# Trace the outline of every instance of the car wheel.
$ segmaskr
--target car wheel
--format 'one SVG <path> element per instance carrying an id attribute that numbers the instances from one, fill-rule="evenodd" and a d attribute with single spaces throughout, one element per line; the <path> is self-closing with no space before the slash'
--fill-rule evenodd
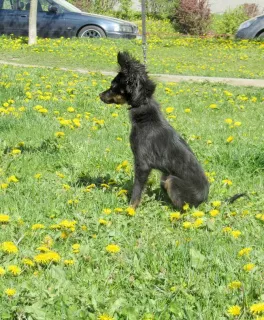
<path id="1" fill-rule="evenodd" d="M 263 40 L 264 40 L 264 32 L 260 33 L 262 34 L 259 34 L 257 38 Z"/>
<path id="2" fill-rule="evenodd" d="M 79 31 L 78 36 L 79 37 L 96 38 L 102 38 L 106 37 L 106 35 L 104 31 L 100 28 L 96 26 L 91 25 L 89 26 L 84 27 Z"/>

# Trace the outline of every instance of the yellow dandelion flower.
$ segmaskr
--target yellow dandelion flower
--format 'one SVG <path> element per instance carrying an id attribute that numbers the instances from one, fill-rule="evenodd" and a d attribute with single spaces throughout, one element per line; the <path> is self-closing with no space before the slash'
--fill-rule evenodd
<path id="1" fill-rule="evenodd" d="M 117 194 L 118 197 L 121 196 L 127 195 L 128 191 L 129 190 L 121 189 Z"/>
<path id="2" fill-rule="evenodd" d="M 48 110 L 45 108 L 39 108 L 41 109 L 37 110 L 39 113 L 44 114 L 48 113 Z"/>
<path id="3" fill-rule="evenodd" d="M 48 247 L 44 246 L 39 246 L 41 247 L 37 247 L 36 251 L 37 250 L 41 252 L 49 252 L 50 250 Z"/>
<path id="4" fill-rule="evenodd" d="M 221 230 L 225 233 L 231 233 L 232 229 L 231 227 L 225 227 Z"/>
<path id="5" fill-rule="evenodd" d="M 220 213 L 220 211 L 216 209 L 212 209 L 214 210 L 210 210 L 209 214 L 210 212 L 210 216 L 215 217 L 219 215 Z"/>
<path id="6" fill-rule="evenodd" d="M 214 109 L 218 109 L 218 108 L 217 104 L 211 104 L 210 103 L 209 108 Z"/>
<path id="7" fill-rule="evenodd" d="M 8 289 L 4 289 L 6 290 L 4 291 L 7 296 L 10 297 L 14 296 L 16 294 L 16 290 L 12 288 L 6 288 Z"/>
<path id="8" fill-rule="evenodd" d="M 197 228 L 198 228 L 203 225 L 204 221 L 202 218 L 199 218 L 195 220 L 193 224 L 194 227 Z"/>
<path id="9" fill-rule="evenodd" d="M 20 274 L 21 272 L 21 268 L 15 265 L 11 265 L 7 267 L 7 270 L 11 273 L 16 276 Z"/>
<path id="10" fill-rule="evenodd" d="M 61 131 L 55 133 L 55 137 L 60 138 L 64 137 L 65 135 L 65 133 Z"/>
<path id="11" fill-rule="evenodd" d="M 191 113 L 191 109 L 189 108 L 187 108 L 183 111 L 185 111 L 185 113 Z"/>
<path id="12" fill-rule="evenodd" d="M 108 223 L 108 221 L 104 219 L 99 219 L 98 223 L 99 221 L 99 224 L 103 225 L 107 225 Z"/>
<path id="13" fill-rule="evenodd" d="M 231 235 L 235 238 L 236 238 L 240 237 L 242 233 L 238 230 L 233 230 L 232 232 L 231 230 Z"/>
<path id="14" fill-rule="evenodd" d="M 190 208 L 188 203 L 185 203 L 183 207 L 183 210 L 186 211 Z"/>
<path id="15" fill-rule="evenodd" d="M 106 314 L 101 314 L 103 315 L 99 315 L 98 320 L 114 320 L 114 318 Z"/>
<path id="16" fill-rule="evenodd" d="M 10 217 L 9 216 L 4 214 L 0 214 L 0 223 L 8 223 L 10 221 Z"/>
<path id="17" fill-rule="evenodd" d="M 65 191 L 66 189 L 66 191 L 71 189 L 70 185 L 66 184 L 63 184 L 62 186 Z"/>
<path id="18" fill-rule="evenodd" d="M 165 110 L 165 111 L 167 114 L 171 114 L 174 110 L 174 108 L 172 107 L 167 107 Z"/>
<path id="19" fill-rule="evenodd" d="M 64 262 L 64 265 L 69 266 L 70 265 L 74 265 L 75 263 L 75 261 L 73 260 L 64 260 L 63 264 Z"/>
<path id="20" fill-rule="evenodd" d="M 236 305 L 229 307 L 228 312 L 228 313 L 233 316 L 237 316 L 240 315 L 241 311 L 241 307 L 237 305 Z"/>
<path id="21" fill-rule="evenodd" d="M 31 229 L 34 230 L 45 229 L 45 226 L 42 224 L 38 224 L 40 223 L 32 225 Z"/>
<path id="22" fill-rule="evenodd" d="M 34 267 L 35 265 L 35 264 L 32 260 L 28 258 L 24 258 L 23 260 L 22 258 L 22 263 L 27 266 Z"/>
<path id="23" fill-rule="evenodd" d="M 248 256 L 249 254 L 252 250 L 252 248 L 248 247 L 246 248 L 244 248 L 239 251 L 238 255 L 241 257 L 245 255 Z"/>
<path id="24" fill-rule="evenodd" d="M 69 113 L 72 113 L 76 110 L 72 107 L 68 107 L 67 110 Z"/>
<path id="25" fill-rule="evenodd" d="M 17 177 L 14 175 L 10 176 L 7 180 L 8 183 L 12 183 L 11 182 L 15 183 L 19 181 Z"/>
<path id="26" fill-rule="evenodd" d="M 203 211 L 196 211 L 192 213 L 192 216 L 196 218 L 201 218 L 205 215 Z"/>
<path id="27" fill-rule="evenodd" d="M 77 205 L 79 202 L 79 200 L 77 199 L 70 199 L 66 202 L 70 205 Z"/>
<path id="28" fill-rule="evenodd" d="M 106 249 L 107 252 L 112 253 L 116 253 L 120 252 L 120 247 L 118 245 L 114 244 L 110 244 L 108 245 L 107 245 L 105 249 Z"/>
<path id="29" fill-rule="evenodd" d="M 60 237 L 63 239 L 67 239 L 69 237 L 69 233 L 63 231 L 63 233 L 62 231 Z"/>
<path id="30" fill-rule="evenodd" d="M 1 189 L 7 189 L 9 185 L 6 183 L 2 183 L 0 186 Z"/>
<path id="31" fill-rule="evenodd" d="M 77 223 L 75 220 L 69 221 L 71 220 L 62 220 L 59 224 L 61 228 L 62 228 L 72 231 L 72 232 L 75 231 L 75 227 Z"/>
<path id="32" fill-rule="evenodd" d="M 104 208 L 106 209 L 103 209 L 103 213 L 107 215 L 111 214 L 112 210 L 108 208 Z"/>
<path id="33" fill-rule="evenodd" d="M 228 288 L 231 289 L 238 289 L 242 287 L 242 283 L 239 281 L 232 281 L 232 282 L 228 284 Z"/>
<path id="34" fill-rule="evenodd" d="M 244 271 L 248 272 L 252 271 L 255 267 L 255 264 L 251 263 L 249 263 L 245 265 L 244 264 L 243 269 Z"/>
<path id="35" fill-rule="evenodd" d="M 48 264 L 52 262 L 59 262 L 61 258 L 59 254 L 56 252 L 51 251 L 43 253 L 37 255 L 34 257 L 34 261 L 39 264 Z"/>
<path id="36" fill-rule="evenodd" d="M 251 313 L 253 313 L 255 315 L 260 313 L 264 313 L 264 302 L 259 302 L 261 303 L 253 304 L 250 308 Z"/>
<path id="37" fill-rule="evenodd" d="M 233 136 L 229 136 L 226 140 L 227 143 L 231 143 L 234 139 L 234 137 Z"/>
<path id="38" fill-rule="evenodd" d="M 21 150 L 19 149 L 13 149 L 11 152 L 12 155 L 17 155 L 21 154 Z"/>
<path id="39" fill-rule="evenodd" d="M 233 123 L 233 120 L 231 118 L 227 118 L 226 120 L 225 118 L 225 123 L 229 124 L 229 125 Z"/>
<path id="40" fill-rule="evenodd" d="M 122 213 L 123 211 L 123 209 L 121 208 L 115 208 L 114 211 L 116 213 Z"/>
<path id="41" fill-rule="evenodd" d="M 57 172 L 56 171 L 56 175 L 61 178 L 63 178 L 61 179 L 65 178 L 65 175 L 63 173 Z"/>
<path id="42" fill-rule="evenodd" d="M 224 179 L 223 181 L 222 179 L 222 183 L 227 186 L 231 186 L 232 185 L 232 181 L 228 179 Z"/>
<path id="43" fill-rule="evenodd" d="M 130 216 L 134 216 L 136 213 L 135 209 L 131 207 L 129 207 L 125 209 L 125 212 Z"/>
<path id="44" fill-rule="evenodd" d="M 72 249 L 73 253 L 79 253 L 80 251 L 80 244 L 77 243 L 72 245 Z"/>
<path id="45" fill-rule="evenodd" d="M 37 179 L 41 179 L 42 175 L 41 173 L 38 173 L 34 175 L 34 178 Z"/>
<path id="46" fill-rule="evenodd" d="M 192 227 L 192 223 L 187 221 L 183 223 L 183 228 L 188 229 L 190 229 Z"/>
<path id="47" fill-rule="evenodd" d="M 81 125 L 80 119 L 76 118 L 75 118 L 72 120 L 75 126 L 79 128 Z"/>
<path id="48" fill-rule="evenodd" d="M 181 217 L 181 213 L 179 212 L 173 212 L 171 213 L 170 214 L 170 218 L 171 222 L 174 222 L 180 219 Z"/>
<path id="49" fill-rule="evenodd" d="M 4 276 L 6 272 L 3 267 L 0 267 L 0 276 Z"/>
<path id="50" fill-rule="evenodd" d="M 6 253 L 16 253 L 18 252 L 18 248 L 17 247 L 13 242 L 9 241 L 8 242 L 4 242 L 0 244 L 0 250 L 1 250 Z"/>
<path id="51" fill-rule="evenodd" d="M 221 206 L 221 201 L 217 200 L 215 201 L 213 201 L 212 204 L 213 207 L 216 208 Z"/>
<path id="52" fill-rule="evenodd" d="M 234 124 L 234 126 L 238 126 L 237 127 L 241 126 L 242 123 L 238 121 L 237 120 Z"/>

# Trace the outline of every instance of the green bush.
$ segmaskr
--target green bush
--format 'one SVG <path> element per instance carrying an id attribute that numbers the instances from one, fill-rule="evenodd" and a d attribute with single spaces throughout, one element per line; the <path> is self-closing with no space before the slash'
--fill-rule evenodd
<path id="1" fill-rule="evenodd" d="M 179 5 L 179 0 L 172 0 L 168 1 L 160 0 L 146 0 L 146 11 L 149 13 L 154 15 L 158 17 L 169 17 L 171 16 L 171 12 Z"/>
<path id="2" fill-rule="evenodd" d="M 213 20 L 212 27 L 212 31 L 216 32 L 218 34 L 234 34 L 238 28 L 241 23 L 249 18 L 245 11 L 244 7 L 243 6 L 239 6 L 232 10 L 230 10 L 226 11 L 223 15 L 214 15 Z"/>

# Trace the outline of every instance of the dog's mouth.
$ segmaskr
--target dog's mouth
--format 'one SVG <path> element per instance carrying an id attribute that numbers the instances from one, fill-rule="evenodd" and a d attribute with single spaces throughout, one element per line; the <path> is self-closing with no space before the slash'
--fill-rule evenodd
<path id="1" fill-rule="evenodd" d="M 99 96 L 101 100 L 102 101 L 107 104 L 119 104 L 121 105 L 126 103 L 127 102 L 124 96 L 123 96 L 119 94 L 112 93 L 108 91 L 106 91 L 101 93 L 100 92 Z"/>

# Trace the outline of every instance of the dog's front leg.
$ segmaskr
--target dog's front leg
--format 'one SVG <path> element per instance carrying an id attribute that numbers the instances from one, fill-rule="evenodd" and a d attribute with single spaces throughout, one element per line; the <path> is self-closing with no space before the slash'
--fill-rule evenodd
<path id="1" fill-rule="evenodd" d="M 136 165 L 135 165 L 135 175 L 132 193 L 131 202 L 130 200 L 130 205 L 135 209 L 137 208 L 139 204 L 141 199 L 141 195 L 144 188 L 144 186 L 150 173 L 150 169 L 142 169 L 140 166 Z"/>

